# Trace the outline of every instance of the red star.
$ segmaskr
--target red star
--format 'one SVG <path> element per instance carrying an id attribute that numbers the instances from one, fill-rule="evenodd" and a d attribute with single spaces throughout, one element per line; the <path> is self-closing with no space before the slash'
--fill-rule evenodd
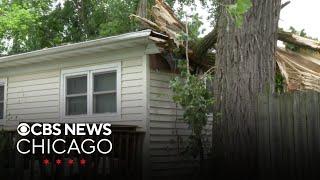
<path id="1" fill-rule="evenodd" d="M 61 165 L 62 161 L 63 160 L 57 159 L 56 162 L 57 165 Z"/>
<path id="2" fill-rule="evenodd" d="M 67 163 L 70 165 L 73 165 L 74 161 L 73 159 L 69 159 Z"/>
<path id="3" fill-rule="evenodd" d="M 46 167 L 49 163 L 49 160 L 48 159 L 44 159 L 43 162 L 43 163 Z"/>
<path id="4" fill-rule="evenodd" d="M 82 158 L 80 161 L 80 165 L 84 166 L 86 164 L 86 160 Z"/>

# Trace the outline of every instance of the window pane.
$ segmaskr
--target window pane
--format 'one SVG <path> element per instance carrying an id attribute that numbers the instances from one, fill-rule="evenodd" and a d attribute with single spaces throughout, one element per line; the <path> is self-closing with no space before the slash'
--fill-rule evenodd
<path id="1" fill-rule="evenodd" d="M 67 95 L 74 94 L 86 93 L 87 91 L 87 76 L 81 76 L 83 77 L 79 77 L 67 78 Z"/>
<path id="2" fill-rule="evenodd" d="M 105 91 L 116 90 L 116 72 L 112 72 L 114 73 L 110 73 L 98 74 L 94 75 L 94 92 Z"/>
<path id="3" fill-rule="evenodd" d="M 4 103 L 0 103 L 0 119 L 3 119 L 4 105 Z"/>
<path id="4" fill-rule="evenodd" d="M 106 94 L 94 95 L 94 113 L 103 113 L 112 112 L 116 112 L 117 108 L 116 107 L 116 93 L 112 93 L 110 94 Z"/>
<path id="5" fill-rule="evenodd" d="M 87 114 L 87 96 L 82 96 L 80 97 L 68 97 L 67 100 L 67 105 L 66 114 L 69 115 L 74 115 Z"/>
<path id="6" fill-rule="evenodd" d="M 3 101 L 4 99 L 4 86 L 0 86 L 0 101 Z"/>

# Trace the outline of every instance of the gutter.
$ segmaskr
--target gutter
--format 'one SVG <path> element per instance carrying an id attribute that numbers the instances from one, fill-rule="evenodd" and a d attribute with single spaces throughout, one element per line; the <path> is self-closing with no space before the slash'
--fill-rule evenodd
<path id="1" fill-rule="evenodd" d="M 7 62 L 20 60 L 46 56 L 58 54 L 70 51 L 77 50 L 85 48 L 89 48 L 102 46 L 107 44 L 110 45 L 114 43 L 117 43 L 131 40 L 135 40 L 143 38 L 147 38 L 151 36 L 153 34 L 162 35 L 165 39 L 165 36 L 148 29 L 149 30 L 146 30 L 135 32 L 128 33 L 115 36 L 108 37 L 99 39 L 82 42 L 71 44 L 60 46 L 44 49 L 34 51 L 30 52 L 24 53 L 8 56 L 0 57 L 0 64 L 3 63 Z"/>

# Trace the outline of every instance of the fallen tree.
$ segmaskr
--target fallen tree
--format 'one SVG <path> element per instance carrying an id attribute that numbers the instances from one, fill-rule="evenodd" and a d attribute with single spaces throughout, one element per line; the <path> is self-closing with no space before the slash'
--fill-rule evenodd
<path id="1" fill-rule="evenodd" d="M 288 43 L 294 44 L 295 45 L 299 47 L 305 48 L 320 52 L 320 43 L 314 40 L 308 38 L 302 37 L 292 33 L 283 31 L 284 30 L 279 30 L 278 33 L 278 40 Z"/>
<path id="2" fill-rule="evenodd" d="M 166 34 L 174 42 L 172 43 L 168 42 L 167 48 L 182 48 L 181 52 L 184 52 L 185 45 L 183 41 L 180 37 L 182 33 L 186 33 L 185 24 L 179 20 L 170 6 L 166 4 L 163 0 L 155 0 L 155 4 L 151 10 L 151 18 L 147 19 L 146 10 L 147 4 L 147 0 L 141 0 L 139 8 L 136 15 L 133 14 L 129 17 L 137 19 L 143 27 L 151 29 L 158 32 Z M 214 64 L 215 55 L 213 50 L 215 49 L 215 45 L 217 42 L 217 38 L 218 32 L 216 27 L 211 32 L 197 42 L 189 42 L 192 44 L 188 54 L 191 62 L 196 64 L 201 65 L 207 68 Z M 297 46 L 314 50 L 320 52 L 320 43 L 316 41 L 296 35 L 292 33 L 283 31 L 279 29 L 277 36 L 278 40 L 296 45 Z M 287 6 L 290 2 L 288 1 L 281 6 L 281 8 Z"/>

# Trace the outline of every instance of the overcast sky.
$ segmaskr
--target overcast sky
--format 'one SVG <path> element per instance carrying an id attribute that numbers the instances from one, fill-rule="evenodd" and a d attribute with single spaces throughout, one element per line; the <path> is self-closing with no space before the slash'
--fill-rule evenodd
<path id="1" fill-rule="evenodd" d="M 291 26 L 292 26 L 298 30 L 305 29 L 306 32 L 308 36 L 311 36 L 320 39 L 320 0 L 291 0 L 291 2 L 288 6 L 283 9 L 282 8 L 279 24 L 279 26 L 285 28 L 283 29 L 287 29 Z"/>
<path id="2" fill-rule="evenodd" d="M 279 26 L 285 29 L 286 30 L 288 30 L 290 26 L 292 26 L 296 29 L 300 31 L 300 30 L 304 29 L 308 36 L 314 37 L 320 39 L 320 0 L 291 0 L 291 3 L 283 9 L 282 9 L 280 17 Z M 208 14 L 207 11 L 202 9 L 198 6 L 197 11 L 202 17 L 206 18 Z M 202 26 L 207 30 L 206 33 L 210 32 L 211 28 L 209 23 L 206 23 Z M 282 0 L 282 3 L 286 2 L 288 0 Z"/>

